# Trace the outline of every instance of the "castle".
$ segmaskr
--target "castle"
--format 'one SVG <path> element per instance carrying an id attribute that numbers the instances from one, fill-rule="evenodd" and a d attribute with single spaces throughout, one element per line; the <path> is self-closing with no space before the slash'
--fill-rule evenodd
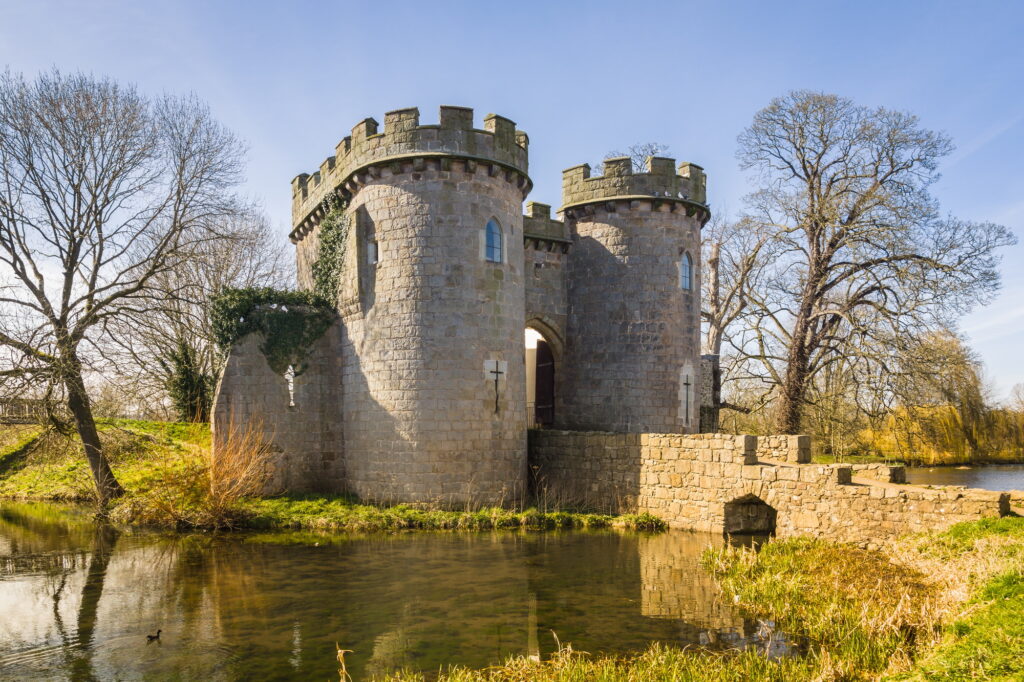
<path id="1" fill-rule="evenodd" d="M 338 275 L 329 281 L 333 321 L 285 376 L 273 369 L 259 332 L 233 342 L 213 405 L 215 444 L 240 423 L 274 446 L 269 490 L 347 493 L 367 501 L 473 506 L 521 503 L 529 496 L 615 512 L 650 512 L 675 528 L 732 533 L 813 534 L 870 545 L 880 538 L 1011 513 L 1010 493 L 906 485 L 902 467 L 881 465 L 816 465 L 808 436 L 728 436 L 717 431 L 717 357 L 700 355 L 700 229 L 709 218 L 704 171 L 694 164 L 649 157 L 645 172 L 634 172 L 630 158 L 608 159 L 597 178 L 586 164 L 564 170 L 559 220 L 545 204 L 529 203 L 528 137 L 508 119 L 488 114 L 476 130 L 471 109 L 441 106 L 439 125 L 421 125 L 416 108 L 388 112 L 381 132 L 373 118 L 360 122 L 315 173 L 298 175 L 292 182 L 294 231 L 300 286 L 313 290 L 326 261 Z"/>
<path id="2" fill-rule="evenodd" d="M 350 223 L 338 296 L 339 324 L 327 334 L 286 398 L 281 378 L 268 375 L 241 343 L 229 360 L 215 412 L 243 415 L 259 412 L 280 451 L 279 481 L 284 488 L 342 490 L 372 500 L 502 503 L 519 498 L 526 486 L 528 428 L 532 426 L 621 432 L 696 433 L 700 418 L 700 229 L 709 217 L 703 168 L 667 158 L 648 158 L 645 172 L 634 172 L 630 158 L 607 159 L 602 176 L 592 177 L 587 164 L 565 170 L 558 220 L 546 204 L 523 203 L 533 186 L 528 174 L 528 136 L 510 120 L 490 113 L 476 129 L 471 109 L 442 105 L 438 124 L 421 125 L 417 108 L 386 112 L 382 131 L 373 118 L 359 122 L 315 172 L 292 180 L 292 210 L 300 287 L 310 289 L 320 248 L 320 223 L 333 196 L 343 198 Z"/>

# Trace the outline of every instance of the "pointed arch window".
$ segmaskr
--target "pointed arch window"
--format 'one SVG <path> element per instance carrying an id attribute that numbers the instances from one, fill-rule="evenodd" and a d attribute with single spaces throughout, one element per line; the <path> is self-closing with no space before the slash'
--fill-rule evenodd
<path id="1" fill-rule="evenodd" d="M 691 291 L 693 287 L 693 262 L 691 257 L 687 252 L 683 252 L 679 267 L 680 281 L 680 288 L 685 291 Z"/>
<path id="2" fill-rule="evenodd" d="M 496 219 L 492 218 L 487 223 L 485 230 L 485 257 L 487 261 L 497 263 L 503 262 L 503 252 L 502 231 L 500 226 Z"/>

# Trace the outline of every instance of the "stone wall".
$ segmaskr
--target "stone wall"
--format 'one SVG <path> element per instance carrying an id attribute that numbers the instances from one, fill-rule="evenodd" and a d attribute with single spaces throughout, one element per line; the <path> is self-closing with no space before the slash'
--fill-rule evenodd
<path id="1" fill-rule="evenodd" d="M 213 424 L 215 450 L 221 447 L 233 432 L 237 436 L 252 430 L 272 448 L 266 492 L 341 492 L 345 489 L 341 419 L 340 326 L 335 324 L 310 348 L 290 394 L 287 379 L 271 370 L 260 347 L 263 340 L 261 334 L 250 334 L 236 343 L 229 354 L 214 397 Z"/>
<path id="2" fill-rule="evenodd" d="M 866 478 L 887 483 L 906 484 L 906 468 L 902 465 L 891 465 L 876 463 L 869 464 L 854 464 L 850 465 L 854 477 Z"/>
<path id="3" fill-rule="evenodd" d="M 772 435 L 757 437 L 757 457 L 760 459 L 775 460 L 794 463 L 807 463 L 811 461 L 811 446 L 810 437 L 805 435 Z"/>
<path id="4" fill-rule="evenodd" d="M 700 391 L 699 395 L 700 411 L 699 432 L 704 433 L 715 433 L 719 431 L 719 417 L 721 402 L 721 373 L 719 356 L 714 354 L 703 354 L 700 359 Z"/>
<path id="5" fill-rule="evenodd" d="M 782 451 L 799 459 L 800 443 L 768 439 L 763 446 L 755 436 L 626 434 L 541 430 L 530 432 L 530 462 L 538 494 L 553 500 L 579 501 L 605 510 L 649 512 L 666 520 L 671 527 L 720 533 L 727 528 L 736 529 L 742 518 L 730 518 L 727 512 L 758 515 L 762 503 L 774 509 L 777 535 L 809 534 L 868 544 L 899 534 L 947 527 L 958 522 L 1008 514 L 1010 494 L 961 488 L 935 489 L 879 482 L 865 478 L 853 482 L 851 466 L 807 464 L 777 456 Z M 759 451 L 777 454 L 773 461 L 758 458 Z"/>

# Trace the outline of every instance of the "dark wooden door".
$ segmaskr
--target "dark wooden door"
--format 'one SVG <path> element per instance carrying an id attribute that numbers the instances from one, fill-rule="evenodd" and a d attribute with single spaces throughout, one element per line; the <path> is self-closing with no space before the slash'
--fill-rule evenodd
<path id="1" fill-rule="evenodd" d="M 535 423 L 542 425 L 550 425 L 554 423 L 554 404 L 555 370 L 553 355 L 549 344 L 542 340 L 538 340 L 536 352 L 535 411 Z"/>

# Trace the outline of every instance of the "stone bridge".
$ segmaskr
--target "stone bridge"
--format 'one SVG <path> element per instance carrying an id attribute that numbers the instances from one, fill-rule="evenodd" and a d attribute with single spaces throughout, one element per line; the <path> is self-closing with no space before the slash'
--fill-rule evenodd
<path id="1" fill-rule="evenodd" d="M 869 545 L 899 534 L 945 528 L 955 523 L 1011 514 L 1011 494 L 957 487 L 936 488 L 906 485 L 904 467 L 880 465 L 820 465 L 810 463 L 810 439 L 806 436 L 734 436 L 719 434 L 674 435 L 534 430 L 530 432 L 529 459 L 535 492 L 541 503 L 574 503 L 614 512 L 648 512 L 665 520 L 673 528 L 733 534 L 772 533 L 779 535 L 814 535 Z"/>

